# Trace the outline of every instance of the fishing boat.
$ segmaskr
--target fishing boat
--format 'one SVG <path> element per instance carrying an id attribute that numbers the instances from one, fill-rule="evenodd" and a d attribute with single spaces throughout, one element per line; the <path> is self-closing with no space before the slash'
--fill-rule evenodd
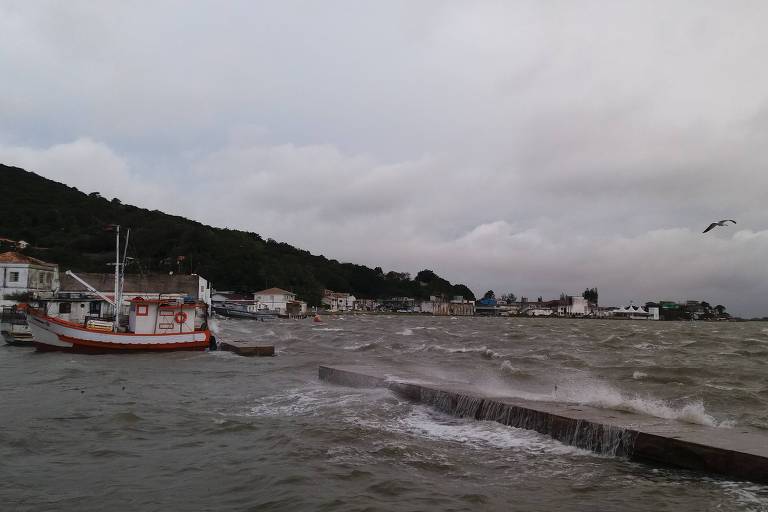
<path id="1" fill-rule="evenodd" d="M 0 337 L 9 345 L 14 345 L 21 346 L 33 344 L 32 335 L 26 321 L 25 313 L 15 307 L 4 307 L 0 309 Z"/>
<path id="2" fill-rule="evenodd" d="M 214 306 L 213 307 L 214 312 L 223 316 L 233 318 L 253 319 L 261 321 L 278 319 L 278 312 L 264 308 L 260 308 L 256 305 L 250 303 L 246 304 L 242 303 L 225 302 Z"/>
<path id="3" fill-rule="evenodd" d="M 119 258 L 120 250 L 119 225 L 117 229 L 114 296 L 110 297 L 101 293 L 70 271 L 66 272 L 112 306 L 113 313 L 111 317 L 96 318 L 88 317 L 82 322 L 74 322 L 52 316 L 43 308 L 25 307 L 26 317 L 37 349 L 43 351 L 95 352 L 99 353 L 110 352 L 197 350 L 206 350 L 211 342 L 211 336 L 206 320 L 207 306 L 201 303 L 179 299 L 148 299 L 137 297 L 130 301 L 127 323 L 121 322 L 122 292 L 126 255 L 121 263 Z M 126 248 L 128 243 L 129 230 L 126 239 Z"/>

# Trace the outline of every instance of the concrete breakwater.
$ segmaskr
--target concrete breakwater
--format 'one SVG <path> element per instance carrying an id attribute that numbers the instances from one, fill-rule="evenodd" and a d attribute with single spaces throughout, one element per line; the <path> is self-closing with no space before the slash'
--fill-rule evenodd
<path id="1" fill-rule="evenodd" d="M 341 367 L 319 366 L 319 378 L 330 383 L 354 387 L 386 388 L 405 398 L 432 406 L 452 415 L 496 422 L 513 427 L 537 431 L 564 443 L 603 454 L 625 457 L 636 460 L 714 473 L 730 477 L 768 484 L 768 433 L 749 428 L 718 428 L 669 420 L 621 411 L 601 409 L 582 405 L 532 401 L 506 396 L 487 396 L 467 383 L 436 379 L 426 380 L 416 373 L 401 369 L 394 370 L 370 367 Z"/>

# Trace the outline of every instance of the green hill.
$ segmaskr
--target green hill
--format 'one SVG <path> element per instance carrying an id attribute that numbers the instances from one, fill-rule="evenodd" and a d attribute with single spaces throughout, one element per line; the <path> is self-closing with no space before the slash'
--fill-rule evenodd
<path id="1" fill-rule="evenodd" d="M 274 286 L 294 291 L 310 304 L 319 304 L 323 288 L 352 293 L 360 298 L 383 298 L 399 296 L 426 298 L 431 295 L 461 295 L 474 300 L 474 294 L 465 285 L 454 285 L 428 270 L 420 271 L 413 280 L 408 273 L 388 272 L 350 263 L 343 263 L 270 239 L 265 240 L 256 233 L 210 227 L 185 218 L 104 199 L 97 193 L 88 194 L 21 169 L 0 164 L 0 189 L 5 192 L 0 205 L 0 236 L 29 242 L 32 246 L 23 252 L 59 264 L 62 269 L 87 272 L 110 271 L 106 264 L 114 259 L 114 234 L 104 230 L 106 225 L 115 224 L 131 228 L 131 241 L 128 254 L 135 258 L 127 273 L 170 272 L 197 273 L 209 279 L 217 289 L 252 291 Z"/>

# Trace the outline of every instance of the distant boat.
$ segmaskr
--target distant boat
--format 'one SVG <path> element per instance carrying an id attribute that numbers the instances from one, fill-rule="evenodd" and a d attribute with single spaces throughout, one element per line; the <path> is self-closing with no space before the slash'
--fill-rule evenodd
<path id="1" fill-rule="evenodd" d="M 0 337 L 9 345 L 15 345 L 20 346 L 29 345 L 33 345 L 32 334 L 27 324 L 25 312 L 14 307 L 3 307 L 0 311 Z"/>
<path id="2" fill-rule="evenodd" d="M 123 272 L 126 261 L 125 253 L 121 264 L 119 257 L 119 226 L 116 227 L 115 293 L 111 298 L 97 291 L 87 283 L 69 271 L 67 273 L 114 307 L 113 318 L 89 318 L 80 323 L 69 321 L 49 315 L 46 310 L 32 307 L 26 307 L 26 318 L 38 351 L 102 352 L 169 351 L 182 350 L 204 350 L 209 347 L 211 336 L 206 320 L 207 306 L 196 302 L 186 302 L 179 300 L 134 298 L 130 303 L 127 326 L 120 324 L 120 310 L 122 306 L 122 296 Z"/>
<path id="3" fill-rule="evenodd" d="M 234 303 L 230 302 L 226 302 L 212 306 L 214 311 L 214 312 L 223 316 L 233 318 L 238 318 L 258 320 L 263 321 L 276 319 L 278 316 L 278 312 L 266 309 L 261 309 L 253 308 L 251 304 Z"/>

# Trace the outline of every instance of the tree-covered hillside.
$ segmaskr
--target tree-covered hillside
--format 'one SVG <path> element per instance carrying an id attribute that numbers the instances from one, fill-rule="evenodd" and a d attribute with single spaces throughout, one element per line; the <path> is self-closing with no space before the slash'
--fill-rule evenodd
<path id="1" fill-rule="evenodd" d="M 426 298 L 430 295 L 460 295 L 474 299 L 472 292 L 465 285 L 453 285 L 428 270 L 420 271 L 413 280 L 408 273 L 389 272 L 325 258 L 271 239 L 265 240 L 256 233 L 210 227 L 184 218 L 120 203 L 117 199 L 107 200 L 94 193 L 89 195 L 19 168 L 0 165 L 0 189 L 4 192 L 0 201 L 0 237 L 27 241 L 32 245 L 23 252 L 59 264 L 61 268 L 79 271 L 112 271 L 106 264 L 114 259 L 114 234 L 103 229 L 112 223 L 131 228 L 131 241 L 128 254 L 135 258 L 128 273 L 170 272 L 197 273 L 207 278 L 219 289 L 250 291 L 276 286 L 293 291 L 311 304 L 319 304 L 323 288 L 352 293 L 361 298 L 382 298 L 398 296 Z"/>

